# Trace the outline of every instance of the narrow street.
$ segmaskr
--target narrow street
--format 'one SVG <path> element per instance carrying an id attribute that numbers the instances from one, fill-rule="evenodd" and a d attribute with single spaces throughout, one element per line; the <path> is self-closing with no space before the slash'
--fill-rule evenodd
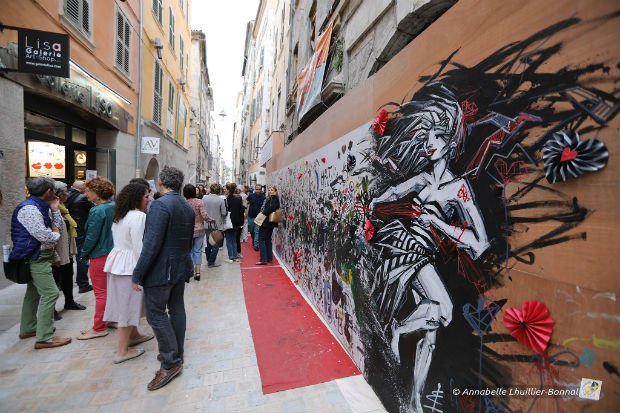
<path id="1" fill-rule="evenodd" d="M 85 341 L 76 340 L 64 347 L 42 350 L 33 350 L 34 338 L 19 341 L 17 324 L 0 334 L 0 411 L 5 413 L 40 412 L 82 413 L 187 412 L 265 412 L 379 413 L 385 411 L 368 384 L 359 375 L 305 387 L 263 395 L 259 371 L 245 304 L 239 264 L 224 264 L 208 271 L 204 265 L 202 281 L 186 284 L 187 330 L 185 364 L 182 374 L 167 386 L 155 392 L 147 391 L 146 385 L 158 367 L 156 339 L 142 344 L 146 351 L 143 356 L 120 364 L 112 364 L 112 357 L 116 347 L 116 333 L 113 329 L 107 337 Z M 74 337 L 91 322 L 94 297 L 92 293 L 77 295 L 79 301 L 89 307 L 86 311 L 62 311 L 62 320 L 55 323 L 58 335 Z M 0 308 L 5 319 L 18 323 L 23 285 L 9 287 L 12 297 L 7 297 L 7 289 L 0 291 Z M 143 318 L 140 327 L 140 332 L 152 332 Z M 61 309 L 63 304 L 60 298 L 56 308 Z"/>

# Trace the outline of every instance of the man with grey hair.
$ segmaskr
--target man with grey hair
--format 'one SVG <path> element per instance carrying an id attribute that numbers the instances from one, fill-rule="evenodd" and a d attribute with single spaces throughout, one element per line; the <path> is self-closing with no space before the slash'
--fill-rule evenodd
<path id="1" fill-rule="evenodd" d="M 134 290 L 139 291 L 143 288 L 147 320 L 151 326 L 158 341 L 160 368 L 148 386 L 148 390 L 156 390 L 164 386 L 182 372 L 183 363 L 186 316 L 184 304 L 184 292 L 185 284 L 193 276 L 194 268 L 191 256 L 195 215 L 193 209 L 179 193 L 183 183 L 183 173 L 176 168 L 165 166 L 160 173 L 158 181 L 159 191 L 164 195 L 152 202 L 147 217 L 142 251 L 132 276 Z"/>
<path id="2" fill-rule="evenodd" d="M 64 223 L 63 219 L 59 210 L 59 200 L 54 191 L 54 180 L 46 177 L 36 177 L 28 180 L 26 185 L 30 196 L 16 207 L 12 215 L 11 232 L 13 247 L 10 258 L 12 260 L 29 259 L 32 279 L 28 284 L 24 298 L 22 309 L 19 338 L 24 339 L 36 336 L 35 349 L 49 348 L 62 346 L 70 343 L 72 338 L 64 338 L 53 336 L 54 328 L 54 308 L 59 292 L 54 281 L 51 268 L 55 245 L 60 238 L 59 229 Z"/>

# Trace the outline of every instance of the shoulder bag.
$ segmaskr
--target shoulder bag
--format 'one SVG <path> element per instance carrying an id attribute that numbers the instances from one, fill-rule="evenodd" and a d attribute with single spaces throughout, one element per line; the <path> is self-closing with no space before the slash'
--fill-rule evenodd
<path id="1" fill-rule="evenodd" d="M 30 263 L 28 259 L 19 260 L 4 262 L 4 272 L 7 279 L 16 283 L 21 284 L 26 284 L 32 281 L 32 277 L 30 269 Z"/>
<path id="2" fill-rule="evenodd" d="M 269 215 L 269 222 L 274 223 L 279 223 L 283 222 L 283 216 L 282 211 L 281 209 L 277 209 Z"/>
<path id="3" fill-rule="evenodd" d="M 264 213 L 260 212 L 254 219 L 254 223 L 259 226 L 262 226 L 263 223 L 267 217 Z"/>

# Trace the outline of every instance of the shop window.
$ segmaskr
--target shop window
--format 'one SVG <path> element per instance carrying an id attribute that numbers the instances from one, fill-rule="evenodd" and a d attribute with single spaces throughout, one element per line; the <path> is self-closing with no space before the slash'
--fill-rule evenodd
<path id="1" fill-rule="evenodd" d="M 28 177 L 45 176 L 55 178 L 64 179 L 66 174 L 65 155 L 65 146 L 53 144 L 54 143 L 35 141 L 28 141 L 27 144 L 28 155 L 27 159 L 28 165 Z"/>
<path id="2" fill-rule="evenodd" d="M 85 130 L 77 128 L 72 128 L 72 141 L 80 144 L 87 145 L 87 133 Z"/>
<path id="3" fill-rule="evenodd" d="M 163 3 L 162 5 L 163 0 L 153 0 L 153 12 L 158 21 L 160 25 L 163 25 Z"/>
<path id="4" fill-rule="evenodd" d="M 175 18 L 172 7 L 170 7 L 169 10 L 169 42 L 173 53 L 175 50 Z"/>
<path id="5" fill-rule="evenodd" d="M 25 129 L 37 132 L 46 135 L 62 139 L 65 139 L 65 133 L 66 129 L 65 124 L 44 116 L 33 113 L 34 112 L 25 111 L 24 122 Z"/>
<path id="6" fill-rule="evenodd" d="M 92 0 L 64 0 L 64 6 L 63 8 L 64 16 L 69 21 L 82 33 L 89 37 L 91 34 L 91 16 Z"/>
<path id="7" fill-rule="evenodd" d="M 163 73 L 163 69 L 161 65 L 156 61 L 155 62 L 154 88 L 153 91 L 153 120 L 156 124 L 161 125 L 162 121 L 162 103 Z"/>
<path id="8" fill-rule="evenodd" d="M 130 51 L 131 27 L 129 21 L 123 13 L 119 10 L 117 10 L 116 41 L 116 66 L 123 72 L 128 75 L 130 74 Z"/>

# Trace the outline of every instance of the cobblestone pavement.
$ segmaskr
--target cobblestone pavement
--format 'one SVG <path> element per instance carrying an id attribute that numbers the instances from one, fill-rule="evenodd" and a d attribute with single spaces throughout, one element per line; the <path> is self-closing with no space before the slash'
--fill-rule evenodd
<path id="1" fill-rule="evenodd" d="M 187 328 L 185 364 L 182 374 L 162 389 L 152 392 L 147 391 L 146 386 L 158 368 L 156 340 L 152 340 L 142 345 L 146 352 L 142 357 L 116 365 L 111 362 L 116 344 L 116 331 L 112 329 L 107 337 L 85 341 L 74 340 L 70 345 L 54 349 L 34 350 L 34 338 L 18 340 L 18 324 L 0 333 L 0 412 L 77 412 L 81 413 L 166 412 L 314 412 L 318 413 L 339 412 L 386 412 L 362 376 L 351 377 L 307 387 L 266 395 L 262 394 L 259 372 L 245 306 L 239 264 L 224 264 L 215 269 L 203 270 L 202 281 L 189 283 L 186 289 Z M 94 297 L 92 293 L 77 295 L 75 300 L 88 306 L 87 311 L 62 311 L 62 321 L 56 322 L 57 335 L 75 337 L 92 323 Z M 23 286 L 13 286 L 0 291 L 0 308 L 6 325 L 11 319 L 18 323 Z M 151 329 L 143 318 L 139 330 L 150 333 Z M 62 293 L 56 308 L 62 308 Z M 15 290 L 10 299 L 7 289 Z"/>

